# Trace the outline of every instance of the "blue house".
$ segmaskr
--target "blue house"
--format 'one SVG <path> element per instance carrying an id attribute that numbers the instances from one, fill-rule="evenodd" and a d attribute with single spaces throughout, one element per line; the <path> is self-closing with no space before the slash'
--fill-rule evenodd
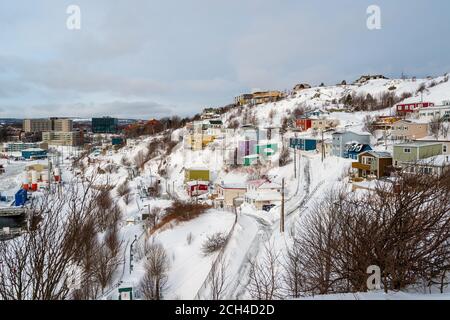
<path id="1" fill-rule="evenodd" d="M 352 159 L 354 160 L 358 160 L 358 155 L 364 152 L 372 150 L 371 146 L 367 144 L 351 143 L 350 143 L 346 145 L 346 149 L 344 153 L 344 158 Z"/>
<path id="2" fill-rule="evenodd" d="M 357 133 L 350 131 L 344 131 L 342 132 L 336 132 L 332 134 L 332 155 L 345 158 L 345 154 L 347 149 L 347 145 L 352 143 L 356 143 L 361 144 L 370 145 L 371 141 L 371 133 Z"/>
<path id="3" fill-rule="evenodd" d="M 305 151 L 315 151 L 317 147 L 317 139 L 311 138 L 290 138 L 290 148 L 292 148 Z"/>

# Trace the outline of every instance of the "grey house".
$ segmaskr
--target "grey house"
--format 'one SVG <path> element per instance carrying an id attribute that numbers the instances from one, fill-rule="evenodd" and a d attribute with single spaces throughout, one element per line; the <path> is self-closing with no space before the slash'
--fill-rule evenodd
<path id="1" fill-rule="evenodd" d="M 332 155 L 340 157 L 345 157 L 345 153 L 347 149 L 346 146 L 347 144 L 355 142 L 355 143 L 369 145 L 371 144 L 371 133 L 357 133 L 350 131 L 343 131 L 341 132 L 336 132 L 332 134 Z"/>

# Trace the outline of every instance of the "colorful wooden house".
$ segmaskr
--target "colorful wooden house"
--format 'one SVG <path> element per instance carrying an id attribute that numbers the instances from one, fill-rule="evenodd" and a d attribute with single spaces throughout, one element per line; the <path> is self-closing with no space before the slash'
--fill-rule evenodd
<path id="1" fill-rule="evenodd" d="M 209 181 L 195 180 L 191 181 L 186 182 L 186 187 L 188 195 L 192 197 L 202 195 L 208 193 L 209 189 Z"/>
<path id="2" fill-rule="evenodd" d="M 358 155 L 364 152 L 372 150 L 371 146 L 367 144 L 352 143 L 348 143 L 350 144 L 347 144 L 346 149 L 344 153 L 344 158 L 346 158 L 356 160 L 358 159 Z"/>
<path id="3" fill-rule="evenodd" d="M 358 155 L 357 162 L 352 162 L 352 168 L 357 170 L 357 176 L 360 178 L 365 178 L 369 176 L 374 176 L 378 179 L 382 177 L 389 176 L 389 169 L 392 165 L 393 161 L 391 153 L 386 152 L 366 151 L 368 152 L 363 152 Z"/>
<path id="4" fill-rule="evenodd" d="M 318 140 L 314 138 L 290 138 L 290 148 L 291 148 L 304 151 L 315 151 L 317 148 Z"/>

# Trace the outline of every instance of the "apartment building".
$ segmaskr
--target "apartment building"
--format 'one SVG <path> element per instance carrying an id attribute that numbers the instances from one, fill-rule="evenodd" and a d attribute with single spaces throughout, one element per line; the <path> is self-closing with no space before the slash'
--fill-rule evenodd
<path id="1" fill-rule="evenodd" d="M 71 119 L 63 118 L 52 118 L 48 119 L 25 119 L 23 122 L 23 130 L 26 132 L 39 132 L 54 131 L 69 132 L 73 130 L 73 122 Z"/>
<path id="2" fill-rule="evenodd" d="M 79 146 L 83 144 L 83 135 L 81 131 L 71 131 L 67 132 L 63 131 L 49 131 L 47 132 L 43 132 L 42 137 L 44 142 L 50 145 L 63 146 Z"/>

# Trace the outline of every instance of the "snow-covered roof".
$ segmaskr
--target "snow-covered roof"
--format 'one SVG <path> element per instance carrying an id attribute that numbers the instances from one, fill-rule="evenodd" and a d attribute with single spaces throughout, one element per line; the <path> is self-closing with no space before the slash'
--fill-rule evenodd
<path id="1" fill-rule="evenodd" d="M 259 155 L 257 154 L 254 154 L 246 156 L 242 157 L 245 159 L 255 159 L 259 157 Z"/>
<path id="2" fill-rule="evenodd" d="M 278 192 L 265 192 L 261 193 L 257 192 L 250 192 L 246 194 L 247 199 L 248 198 L 257 201 L 281 201 L 282 199 L 282 195 Z"/>
<path id="3" fill-rule="evenodd" d="M 255 180 L 252 180 L 247 182 L 248 187 L 249 186 L 253 186 L 258 187 L 267 182 L 267 180 L 265 179 L 259 179 Z"/>
<path id="4" fill-rule="evenodd" d="M 21 151 L 23 152 L 41 152 L 46 151 L 46 150 L 39 148 L 28 148 L 30 149 L 25 149 Z"/>
<path id="5" fill-rule="evenodd" d="M 264 190 L 271 189 L 280 189 L 282 186 L 276 183 L 272 182 L 264 182 L 263 184 L 258 187 L 258 189 L 266 189 Z"/>
<path id="6" fill-rule="evenodd" d="M 441 135 L 436 138 L 435 136 L 429 136 L 414 140 L 416 141 L 437 142 L 450 142 L 450 135 L 445 137 L 446 136 Z"/>
<path id="7" fill-rule="evenodd" d="M 430 146 L 440 144 L 442 143 L 437 142 L 419 141 L 412 141 L 412 142 L 397 144 L 393 146 L 396 147 L 419 147 Z"/>
<path id="8" fill-rule="evenodd" d="M 417 161 L 418 164 L 423 165 L 442 166 L 450 166 L 450 156 L 448 155 L 437 155 L 439 156 L 435 156 L 423 159 Z"/>
<path id="9" fill-rule="evenodd" d="M 392 158 L 392 156 L 389 152 L 375 151 L 367 151 L 362 154 L 369 154 L 377 158 Z"/>
<path id="10" fill-rule="evenodd" d="M 203 185 L 209 185 L 209 182 L 208 181 L 194 180 L 195 181 L 190 181 L 186 183 L 188 186 Z"/>
<path id="11" fill-rule="evenodd" d="M 246 189 L 246 185 L 243 183 L 221 183 L 220 186 L 221 188 L 226 189 Z"/>

